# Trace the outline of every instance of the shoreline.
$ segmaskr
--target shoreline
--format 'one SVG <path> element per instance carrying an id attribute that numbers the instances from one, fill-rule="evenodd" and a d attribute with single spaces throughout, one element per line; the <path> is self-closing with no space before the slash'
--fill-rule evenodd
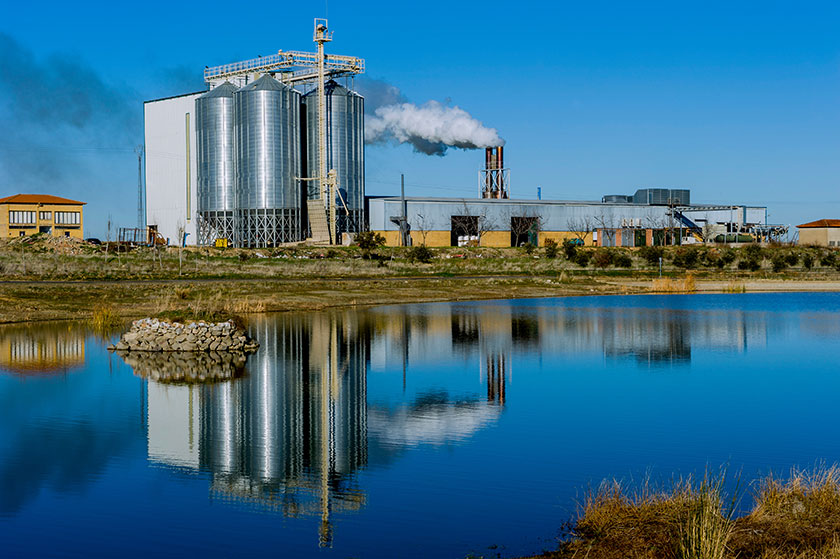
<path id="1" fill-rule="evenodd" d="M 520 276 L 516 275 L 358 278 L 261 278 L 205 279 L 48 281 L 44 280 L 0 282 L 0 324 L 31 323 L 49 320 L 69 320 L 90 319 L 96 309 L 107 308 L 121 319 L 128 320 L 172 311 L 213 309 L 235 314 L 306 311 L 415 303 L 605 295 L 822 292 L 840 292 L 840 280 L 774 279 L 695 279 L 691 290 L 655 290 L 654 279 L 625 278 L 602 275 L 566 276 L 562 275 Z"/>

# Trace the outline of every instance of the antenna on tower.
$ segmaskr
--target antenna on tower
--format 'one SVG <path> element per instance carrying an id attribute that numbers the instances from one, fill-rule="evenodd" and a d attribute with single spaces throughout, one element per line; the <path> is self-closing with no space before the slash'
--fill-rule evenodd
<path id="1" fill-rule="evenodd" d="M 145 229 L 144 193 L 142 179 L 142 161 L 144 153 L 144 145 L 139 145 L 135 148 L 135 152 L 138 158 L 138 184 L 137 217 L 137 227 L 142 230 Z"/>

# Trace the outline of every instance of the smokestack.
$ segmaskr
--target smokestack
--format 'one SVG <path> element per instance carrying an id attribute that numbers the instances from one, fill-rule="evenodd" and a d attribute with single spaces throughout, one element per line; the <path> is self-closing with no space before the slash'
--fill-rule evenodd
<path id="1" fill-rule="evenodd" d="M 502 169 L 504 168 L 503 161 L 503 146 L 499 146 L 496 148 L 497 156 L 497 163 L 496 168 L 498 169 Z"/>
<path id="2" fill-rule="evenodd" d="M 493 148 L 489 147 L 487 148 L 486 149 L 486 156 L 485 169 L 489 169 L 488 170 L 492 168 L 493 156 Z"/>

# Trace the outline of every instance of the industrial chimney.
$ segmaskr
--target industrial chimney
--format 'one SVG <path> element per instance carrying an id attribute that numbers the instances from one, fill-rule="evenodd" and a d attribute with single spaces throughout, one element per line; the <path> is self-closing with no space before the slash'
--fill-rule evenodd
<path id="1" fill-rule="evenodd" d="M 485 149 L 485 168 L 480 171 L 480 183 L 479 187 L 482 198 L 491 199 L 505 199 L 509 198 L 509 169 L 504 168 L 503 155 L 503 146 L 489 147 Z"/>

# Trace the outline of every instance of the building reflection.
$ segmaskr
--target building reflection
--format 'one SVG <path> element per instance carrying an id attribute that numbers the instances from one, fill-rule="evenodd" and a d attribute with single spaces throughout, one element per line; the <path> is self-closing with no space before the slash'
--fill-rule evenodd
<path id="1" fill-rule="evenodd" d="M 319 518 L 318 541 L 321 546 L 331 546 L 335 514 L 361 510 L 367 499 L 358 474 L 365 469 L 384 466 L 415 447 L 457 444 L 499 421 L 512 395 L 514 364 L 550 353 L 589 353 L 617 359 L 631 358 L 642 364 L 685 363 L 691 360 L 693 347 L 740 350 L 766 341 L 768 318 L 752 321 L 748 314 L 727 313 L 727 319 L 661 309 L 602 309 L 489 303 L 391 307 L 361 311 L 268 316 L 251 320 L 251 334 L 262 343 L 259 351 L 247 359 L 244 376 L 227 381 L 177 386 L 159 381 L 166 377 L 138 364 L 133 364 L 149 381 L 147 394 L 148 456 L 153 462 L 209 474 L 211 498 L 289 516 Z M 372 398 L 368 391 L 368 374 L 384 379 Z"/>
<path id="2" fill-rule="evenodd" d="M 85 338 L 80 332 L 79 327 L 69 324 L 40 325 L 12 326 L 3 327 L 0 337 L 0 370 L 22 375 L 38 375 L 63 374 L 83 367 L 85 362 Z"/>

